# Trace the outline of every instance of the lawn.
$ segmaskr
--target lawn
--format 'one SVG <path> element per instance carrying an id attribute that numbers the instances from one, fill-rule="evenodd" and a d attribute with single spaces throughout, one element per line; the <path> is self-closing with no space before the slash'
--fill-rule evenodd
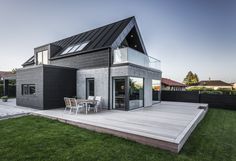
<path id="1" fill-rule="evenodd" d="M 72 161 L 76 160 L 87 161 L 118 161 L 122 160 L 127 161 L 195 161 L 236 161 L 236 111 L 232 111 L 216 109 L 210 109 L 205 118 L 200 124 L 191 136 L 179 154 L 174 154 L 170 152 L 147 146 L 120 138 L 105 134 L 101 134 L 65 124 L 57 121 L 34 116 L 29 116 L 18 118 L 0 121 L 0 161 L 13 161 L 40 160 L 44 161 L 48 160 L 57 161 Z"/>

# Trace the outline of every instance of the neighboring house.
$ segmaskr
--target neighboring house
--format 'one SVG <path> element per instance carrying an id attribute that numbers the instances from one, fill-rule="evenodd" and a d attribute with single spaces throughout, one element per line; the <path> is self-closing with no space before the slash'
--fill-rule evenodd
<path id="1" fill-rule="evenodd" d="M 145 106 L 151 106 L 153 102 L 153 98 L 152 94 L 153 82 L 157 86 L 156 82 L 160 82 L 161 78 L 160 61 L 156 59 L 149 57 L 146 50 L 139 30 L 134 16 L 126 19 L 69 37 L 61 40 L 43 45 L 34 49 L 34 55 L 23 64 L 23 68 L 17 70 L 17 105 L 26 106 L 41 109 L 46 109 L 64 107 L 63 98 L 76 96 L 79 98 L 86 98 L 89 96 L 102 96 L 104 101 L 103 106 L 108 109 L 114 109 L 129 110 Z"/>
<path id="2" fill-rule="evenodd" d="M 165 78 L 162 78 L 161 81 L 161 89 L 165 91 L 185 91 L 186 87 L 187 86 L 183 84 L 173 80 Z"/>
<path id="3" fill-rule="evenodd" d="M 235 88 L 236 90 L 236 83 L 231 83 L 231 84 L 234 90 Z"/>
<path id="4" fill-rule="evenodd" d="M 0 71 L 0 80 L 2 80 L 7 77 L 15 76 L 15 74 L 9 71 Z"/>
<path id="5" fill-rule="evenodd" d="M 0 82 L 1 80 L 0 84 L 3 84 L 3 88 L 2 91 L 0 91 L 1 94 L 0 95 L 8 96 L 9 80 L 15 80 L 16 78 L 16 74 L 13 73 L 9 71 L 0 71 Z M 15 91 L 14 94 L 15 96 Z"/>
<path id="6" fill-rule="evenodd" d="M 232 85 L 228 83 L 224 82 L 220 80 L 203 80 L 205 81 L 201 81 L 196 85 L 199 87 L 211 88 L 215 90 L 220 89 L 232 89 Z"/>

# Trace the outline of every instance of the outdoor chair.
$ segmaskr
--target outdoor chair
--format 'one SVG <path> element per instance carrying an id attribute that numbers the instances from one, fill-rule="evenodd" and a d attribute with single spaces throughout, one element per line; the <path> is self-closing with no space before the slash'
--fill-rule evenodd
<path id="1" fill-rule="evenodd" d="M 78 110 L 79 112 L 81 108 L 82 109 L 84 106 L 82 104 L 78 104 L 76 99 L 74 98 L 70 98 L 71 106 L 72 108 L 70 109 L 76 109 L 76 115 L 78 114 Z"/>
<path id="2" fill-rule="evenodd" d="M 88 96 L 88 100 L 94 100 L 95 99 L 94 96 Z"/>
<path id="3" fill-rule="evenodd" d="M 98 108 L 101 109 L 102 107 L 102 97 L 100 96 L 96 96 L 95 98 L 96 104 L 95 104 L 92 106 L 90 106 L 90 110 L 91 108 L 94 109 L 94 112 L 98 112 Z"/>
<path id="4" fill-rule="evenodd" d="M 96 98 L 93 96 L 88 96 L 88 100 L 94 100 Z M 88 107 L 88 111 L 90 111 L 91 105 L 89 103 Z M 92 106 L 93 106 L 93 105 L 92 104 Z"/>
<path id="5" fill-rule="evenodd" d="M 64 97 L 65 107 L 64 112 L 66 112 L 66 109 L 70 109 L 70 113 L 71 112 L 72 106 L 71 105 L 70 98 Z"/>

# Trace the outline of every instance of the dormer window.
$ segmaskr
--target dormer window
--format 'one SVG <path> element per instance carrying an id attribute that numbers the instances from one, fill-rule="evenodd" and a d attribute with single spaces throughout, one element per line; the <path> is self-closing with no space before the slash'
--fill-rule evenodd
<path id="1" fill-rule="evenodd" d="M 83 50 L 85 46 L 90 42 L 88 41 L 81 43 L 72 45 L 66 48 L 61 54 L 62 55 L 64 55 L 70 53 L 77 52 Z"/>
<path id="2" fill-rule="evenodd" d="M 44 51 L 37 52 L 36 56 L 37 58 L 37 65 L 44 64 L 48 64 L 48 50 L 44 50 Z"/>

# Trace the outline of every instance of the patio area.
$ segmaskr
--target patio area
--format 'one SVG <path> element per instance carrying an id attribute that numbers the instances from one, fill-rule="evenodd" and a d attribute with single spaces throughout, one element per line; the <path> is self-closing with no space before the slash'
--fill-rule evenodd
<path id="1" fill-rule="evenodd" d="M 89 113 L 87 116 L 83 113 L 76 115 L 74 114 L 64 113 L 64 109 L 41 110 L 33 111 L 32 110 L 32 114 L 59 120 L 60 121 L 98 132 L 106 133 L 121 137 L 141 143 L 160 148 L 172 151 L 173 152 L 178 153 L 181 149 L 188 138 L 197 125 L 202 119 L 206 114 L 208 105 L 206 104 L 191 103 L 173 102 L 162 102 L 154 105 L 152 107 L 148 107 L 130 111 L 109 110 L 103 111 L 96 113 Z M 199 109 L 200 105 L 202 107 L 207 107 L 204 109 Z"/>

